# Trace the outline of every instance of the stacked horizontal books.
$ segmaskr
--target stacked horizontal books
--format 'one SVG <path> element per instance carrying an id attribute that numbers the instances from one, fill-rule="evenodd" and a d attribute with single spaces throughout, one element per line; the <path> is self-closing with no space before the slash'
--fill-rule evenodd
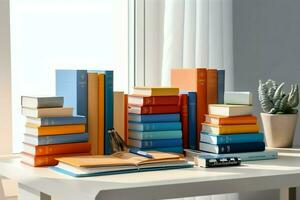
<path id="1" fill-rule="evenodd" d="M 225 104 L 213 104 L 209 105 L 209 113 L 206 117 L 206 120 L 202 127 L 200 146 L 200 150 L 202 151 L 220 155 L 225 154 L 228 156 L 237 157 L 241 157 L 248 160 L 243 153 L 254 152 L 249 155 L 255 158 L 255 153 L 259 154 L 258 158 L 263 158 L 265 159 L 274 157 L 273 152 L 264 151 L 265 147 L 264 138 L 263 134 L 259 132 L 259 128 L 256 117 L 252 115 L 251 97 L 251 93 L 245 93 L 232 92 L 225 94 Z M 265 156 L 261 156 L 262 152 Z M 234 105 L 233 102 L 238 103 Z M 236 96 L 233 98 L 230 96 Z"/>
<path id="2" fill-rule="evenodd" d="M 134 148 L 147 151 L 152 150 L 167 152 L 183 153 L 182 142 L 182 127 L 180 119 L 179 92 L 179 88 L 158 88 L 136 87 L 133 94 L 128 96 L 129 113 L 128 120 L 129 121 L 128 126 L 128 145 Z"/>
<path id="3" fill-rule="evenodd" d="M 22 113 L 26 118 L 26 128 L 24 140 L 24 149 L 22 162 L 36 167 L 57 165 L 58 161 L 54 158 L 78 155 L 84 155 L 89 154 L 91 146 L 88 142 L 88 134 L 85 129 L 86 119 L 84 116 L 73 116 L 73 108 L 69 107 L 63 107 L 64 103 L 64 97 L 32 97 L 22 96 Z"/>

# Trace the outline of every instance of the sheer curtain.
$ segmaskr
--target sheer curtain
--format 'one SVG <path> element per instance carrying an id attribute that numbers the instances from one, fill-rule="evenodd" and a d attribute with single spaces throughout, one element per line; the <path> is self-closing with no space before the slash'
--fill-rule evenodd
<path id="1" fill-rule="evenodd" d="M 170 84 L 170 69 L 175 68 L 208 67 L 212 67 L 226 70 L 226 89 L 228 90 L 233 89 L 233 46 L 232 39 L 233 35 L 232 20 L 232 0 L 165 0 L 164 27 L 163 51 L 161 84 L 167 86 Z M 239 199 L 237 194 L 227 194 L 223 195 L 218 195 L 201 197 L 185 198 L 183 200 L 232 200 Z"/>

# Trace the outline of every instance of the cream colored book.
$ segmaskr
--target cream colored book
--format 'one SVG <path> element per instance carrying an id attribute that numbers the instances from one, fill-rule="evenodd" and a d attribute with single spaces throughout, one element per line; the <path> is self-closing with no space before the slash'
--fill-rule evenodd
<path id="1" fill-rule="evenodd" d="M 248 105 L 234 105 L 216 104 L 210 104 L 209 107 L 209 114 L 211 115 L 215 115 L 228 117 L 233 116 L 238 116 L 251 115 L 252 113 L 252 106 Z"/>
<path id="2" fill-rule="evenodd" d="M 114 92 L 114 128 L 124 140 L 125 138 L 125 120 L 124 118 L 125 116 L 124 111 L 125 113 L 124 98 L 124 92 L 121 92 L 118 91 Z"/>
<path id="3" fill-rule="evenodd" d="M 46 117 L 66 117 L 73 116 L 73 108 L 68 107 L 64 107 L 62 108 L 36 108 L 38 109 L 32 108 L 22 108 L 22 113 L 24 116 L 37 118 Z"/>

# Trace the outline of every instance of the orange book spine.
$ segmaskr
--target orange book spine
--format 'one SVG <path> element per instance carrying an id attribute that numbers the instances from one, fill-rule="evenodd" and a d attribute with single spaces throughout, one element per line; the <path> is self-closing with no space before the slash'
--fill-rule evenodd
<path id="1" fill-rule="evenodd" d="M 218 73 L 216 69 L 207 69 L 207 104 L 216 104 L 218 100 L 218 77 L 217 73 Z"/>
<path id="2" fill-rule="evenodd" d="M 222 125 L 233 125 L 237 124 L 235 125 L 242 124 L 256 124 L 257 122 L 257 118 L 254 116 L 244 116 L 240 117 L 233 117 L 225 118 L 221 118 L 219 124 Z"/>
<path id="3" fill-rule="evenodd" d="M 207 96 L 207 69 L 203 68 L 198 68 L 197 71 L 197 132 L 196 137 L 197 141 L 196 144 L 198 149 L 199 149 L 200 135 L 201 130 L 202 128 L 202 124 L 205 120 L 205 113 L 206 115 L 208 111 Z"/>
<path id="4" fill-rule="evenodd" d="M 99 122 L 98 125 L 98 155 L 104 155 L 104 102 L 104 89 L 105 79 L 104 74 L 98 74 L 98 79 L 99 83 L 98 85 L 99 91 L 98 96 L 99 94 L 98 102 L 99 100 L 98 110 L 99 108 L 98 117 Z"/>
<path id="5" fill-rule="evenodd" d="M 127 145 L 128 143 L 128 94 L 124 94 L 124 140 Z"/>
<path id="6" fill-rule="evenodd" d="M 189 148 L 188 139 L 189 138 L 188 135 L 188 95 L 186 94 L 181 94 L 180 97 L 180 105 L 181 113 L 180 111 L 182 127 L 182 132 L 183 148 Z"/>
<path id="7" fill-rule="evenodd" d="M 38 127 L 38 135 L 40 136 L 55 135 L 68 134 L 77 133 L 81 133 L 85 132 L 85 125 L 81 124 L 76 124 L 78 125 L 68 125 L 56 126 Z M 26 127 L 33 128 L 37 128 L 32 126 L 31 124 L 27 123 L 26 126 Z"/>
<path id="8" fill-rule="evenodd" d="M 35 146 L 35 156 L 56 155 L 59 154 L 80 153 L 86 153 L 90 152 L 91 148 L 91 146 L 89 143 L 85 142 L 86 143 L 77 143 L 61 144 L 49 145 Z"/>

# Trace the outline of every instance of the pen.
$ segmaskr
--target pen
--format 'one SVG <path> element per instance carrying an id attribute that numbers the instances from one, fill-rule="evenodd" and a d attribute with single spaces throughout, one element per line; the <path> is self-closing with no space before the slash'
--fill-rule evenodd
<path id="1" fill-rule="evenodd" d="M 142 156 L 148 158 L 153 158 L 153 156 L 148 153 L 147 152 L 135 149 L 131 149 L 130 147 L 129 152 L 140 156 Z"/>

